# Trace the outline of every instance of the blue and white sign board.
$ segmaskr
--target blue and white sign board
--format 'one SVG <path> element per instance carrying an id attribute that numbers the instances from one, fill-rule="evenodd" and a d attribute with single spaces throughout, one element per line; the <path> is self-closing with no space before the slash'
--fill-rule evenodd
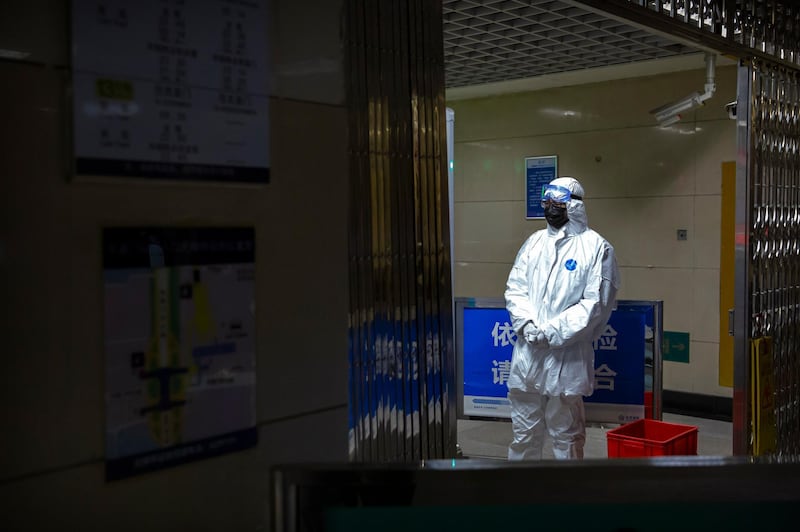
<path id="1" fill-rule="evenodd" d="M 612 314 L 604 332 L 595 343 L 595 378 L 593 395 L 584 399 L 587 421 L 594 422 L 627 423 L 644 417 L 645 350 L 646 317 L 645 312 L 625 309 L 622 305 Z M 457 332 L 461 345 L 463 377 L 463 414 L 467 416 L 510 418 L 510 403 L 507 398 L 507 382 L 510 370 L 513 346 L 517 338 L 511 326 L 507 310 L 501 307 L 493 308 L 466 306 L 457 320 L 463 329 Z"/>
<path id="2" fill-rule="evenodd" d="M 551 181 L 557 177 L 557 156 L 540 156 L 538 157 L 529 157 L 525 158 L 526 214 L 526 219 L 535 219 L 544 217 L 544 210 L 541 203 L 543 188 Z"/>

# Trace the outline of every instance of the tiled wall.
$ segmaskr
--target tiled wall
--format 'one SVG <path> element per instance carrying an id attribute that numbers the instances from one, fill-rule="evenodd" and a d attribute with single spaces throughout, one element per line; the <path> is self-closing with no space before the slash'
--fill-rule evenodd
<path id="1" fill-rule="evenodd" d="M 730 397 L 731 389 L 718 385 L 721 162 L 736 160 L 736 128 L 723 106 L 736 98 L 736 66 L 716 68 L 716 93 L 701 109 L 687 114 L 682 121 L 666 129 L 658 128 L 649 110 L 698 90 L 703 92 L 705 69 L 476 99 L 447 102 L 455 112 L 454 201 L 454 297 L 501 297 L 516 251 L 530 233 L 545 226 L 542 220 L 525 220 L 523 159 L 529 156 L 558 155 L 559 174 L 577 177 L 584 185 L 589 224 L 615 246 L 622 278 L 620 299 L 659 299 L 664 301 L 664 330 L 690 332 L 690 363 L 664 362 L 664 389 Z M 678 241 L 677 229 L 687 229 L 688 240 Z"/>

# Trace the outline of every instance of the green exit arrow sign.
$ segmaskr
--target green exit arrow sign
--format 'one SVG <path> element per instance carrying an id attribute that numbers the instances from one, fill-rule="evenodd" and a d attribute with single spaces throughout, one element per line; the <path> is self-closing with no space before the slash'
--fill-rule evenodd
<path id="1" fill-rule="evenodd" d="M 662 349 L 663 360 L 677 362 L 689 363 L 690 341 L 690 336 L 688 332 L 664 331 Z"/>

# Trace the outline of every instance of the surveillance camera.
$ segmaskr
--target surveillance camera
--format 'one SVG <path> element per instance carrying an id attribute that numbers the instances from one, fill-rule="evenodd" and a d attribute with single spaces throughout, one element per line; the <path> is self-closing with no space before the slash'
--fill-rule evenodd
<path id="1" fill-rule="evenodd" d="M 703 105 L 700 93 L 694 92 L 675 102 L 663 105 L 650 111 L 655 117 L 657 121 L 663 125 L 664 121 L 672 123 L 676 122 L 675 117 L 677 116 L 680 120 L 680 114 L 686 112 Z"/>
<path id="2" fill-rule="evenodd" d="M 659 126 L 662 128 L 666 128 L 678 122 L 682 119 L 682 114 L 676 114 L 659 120 Z"/>
<path id="3" fill-rule="evenodd" d="M 725 105 L 725 109 L 727 112 L 729 118 L 732 119 L 736 119 L 737 115 L 737 101 L 733 101 Z"/>

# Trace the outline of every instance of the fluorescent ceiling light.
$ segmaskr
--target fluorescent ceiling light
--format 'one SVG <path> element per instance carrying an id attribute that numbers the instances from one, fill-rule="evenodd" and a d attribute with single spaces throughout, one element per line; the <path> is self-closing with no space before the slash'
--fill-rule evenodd
<path id="1" fill-rule="evenodd" d="M 25 59 L 31 55 L 29 52 L 25 52 L 21 51 L 5 49 L 0 48 L 0 58 L 19 60 Z"/>

